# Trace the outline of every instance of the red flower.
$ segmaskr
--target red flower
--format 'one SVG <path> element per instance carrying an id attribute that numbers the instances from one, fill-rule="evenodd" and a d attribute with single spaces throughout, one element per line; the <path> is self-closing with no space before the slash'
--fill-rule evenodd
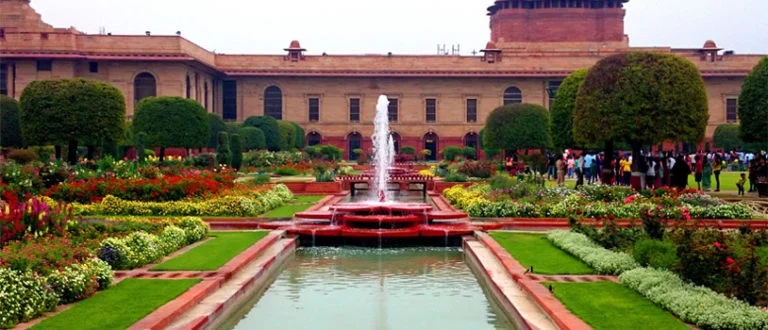
<path id="1" fill-rule="evenodd" d="M 714 245 L 715 247 L 719 249 L 721 248 L 721 244 L 719 242 L 715 242 Z"/>
<path id="2" fill-rule="evenodd" d="M 729 264 L 734 264 L 735 262 L 735 260 L 730 257 L 728 257 L 727 259 L 726 257 L 726 262 Z"/>

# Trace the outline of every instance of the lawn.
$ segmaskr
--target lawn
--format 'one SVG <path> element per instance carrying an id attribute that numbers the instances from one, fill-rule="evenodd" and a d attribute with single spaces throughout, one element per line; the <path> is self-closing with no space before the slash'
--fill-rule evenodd
<path id="1" fill-rule="evenodd" d="M 740 172 L 722 172 L 720 177 L 721 181 L 721 192 L 734 192 L 738 191 L 736 186 L 736 182 L 740 179 Z M 694 175 L 690 175 L 688 182 L 688 188 L 697 188 Z M 565 183 L 565 187 L 573 189 L 576 183 L 576 180 L 569 180 L 567 179 Z M 546 183 L 547 187 L 553 188 L 557 186 L 555 181 L 547 181 Z M 711 179 L 712 183 L 712 189 L 709 193 L 713 192 L 716 187 L 715 179 L 713 174 Z M 749 189 L 749 184 L 747 181 L 745 189 Z M 585 179 L 585 185 L 586 183 L 586 177 Z"/>
<path id="2" fill-rule="evenodd" d="M 313 205 L 311 204 L 293 204 L 289 205 L 285 205 L 277 208 L 261 216 L 263 218 L 275 219 L 279 219 L 292 218 L 295 213 L 304 211 Z"/>
<path id="3" fill-rule="evenodd" d="M 489 232 L 492 237 L 526 268 L 534 267 L 534 273 L 541 274 L 594 274 L 595 271 L 578 259 L 568 254 L 564 251 L 556 247 L 546 239 L 545 234 L 534 234 L 524 233 L 502 232 Z"/>
<path id="4" fill-rule="evenodd" d="M 689 328 L 681 321 L 630 289 L 613 282 L 602 281 L 589 283 L 541 283 L 546 286 L 552 285 L 554 295 L 574 314 L 596 330 L 605 329 L 673 329 L 688 330 Z"/>
<path id="5" fill-rule="evenodd" d="M 234 257 L 255 243 L 268 234 L 268 231 L 250 231 L 248 232 L 216 232 L 209 234 L 215 238 L 204 243 L 188 251 L 153 268 L 152 271 L 199 271 L 216 270 L 225 264 Z"/>
<path id="6" fill-rule="evenodd" d="M 55 316 L 43 321 L 32 329 L 92 329 L 96 330 L 109 329 L 123 329 L 127 328 L 158 308 L 182 294 L 201 280 L 197 279 L 163 280 L 157 279 L 126 279 L 112 287 L 88 299 L 79 302 L 69 309 Z"/>
<path id="7" fill-rule="evenodd" d="M 315 203 L 326 197 L 325 195 L 321 195 L 317 196 L 313 195 L 297 195 L 292 203 L 300 204 L 309 203 Z"/>

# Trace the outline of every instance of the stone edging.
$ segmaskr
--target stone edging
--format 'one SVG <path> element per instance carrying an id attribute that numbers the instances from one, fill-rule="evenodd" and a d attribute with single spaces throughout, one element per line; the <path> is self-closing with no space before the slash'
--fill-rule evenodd
<path id="1" fill-rule="evenodd" d="M 486 246 L 501 263 L 509 274 L 521 288 L 533 298 L 536 302 L 550 317 L 560 329 L 568 329 L 578 330 L 592 329 L 586 323 L 574 315 L 556 298 L 552 294 L 549 290 L 536 280 L 532 279 L 525 272 L 527 270 L 493 239 L 485 233 L 476 231 L 475 236 L 480 242 Z"/>

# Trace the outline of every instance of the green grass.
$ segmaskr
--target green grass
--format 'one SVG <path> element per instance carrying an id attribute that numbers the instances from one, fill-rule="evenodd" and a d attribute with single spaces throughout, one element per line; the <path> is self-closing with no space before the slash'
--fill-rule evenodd
<path id="1" fill-rule="evenodd" d="M 42 322 L 32 329 L 79 329 L 83 330 L 124 329 L 137 322 L 158 308 L 182 294 L 201 280 L 197 279 L 163 280 L 157 279 L 126 279 L 112 287 L 88 299 L 79 302 L 71 308 Z"/>
<path id="2" fill-rule="evenodd" d="M 745 172 L 722 172 L 720 176 L 721 186 L 721 191 L 727 191 L 738 192 L 738 187 L 737 189 L 736 184 L 740 179 L 740 174 Z M 694 175 L 690 175 L 688 182 L 688 188 L 696 188 L 697 186 Z M 716 187 L 716 183 L 714 173 L 711 178 L 711 192 L 713 192 Z M 749 180 L 745 184 L 745 189 L 749 189 Z"/>
<path id="3" fill-rule="evenodd" d="M 534 273 L 541 274 L 593 274 L 594 272 L 591 268 L 578 259 L 561 250 L 550 243 L 543 234 L 514 233 L 508 232 L 490 232 L 491 236 L 517 260 L 526 268 L 534 267 Z"/>
<path id="4" fill-rule="evenodd" d="M 293 205 L 284 205 L 273 210 L 260 217 L 273 219 L 278 218 L 292 218 L 296 212 L 301 212 L 307 209 L 313 205 L 311 204 L 297 204 Z"/>
<path id="5" fill-rule="evenodd" d="M 268 234 L 268 231 L 251 231 L 249 232 L 216 232 L 209 234 L 215 238 L 204 243 L 188 251 L 153 268 L 154 271 L 199 271 L 216 270 L 225 264 L 234 257 L 255 243 Z"/>
<path id="6" fill-rule="evenodd" d="M 303 203 L 315 203 L 326 197 L 325 195 L 321 195 L 317 196 L 313 195 L 297 195 L 299 196 L 295 196 L 295 200 L 289 203 L 305 204 Z"/>
<path id="7" fill-rule="evenodd" d="M 553 294 L 574 314 L 596 330 L 607 329 L 674 329 L 689 330 L 687 326 L 673 316 L 630 289 L 613 282 L 602 281 L 589 283 L 542 283 L 546 286 L 551 284 L 554 289 Z"/>

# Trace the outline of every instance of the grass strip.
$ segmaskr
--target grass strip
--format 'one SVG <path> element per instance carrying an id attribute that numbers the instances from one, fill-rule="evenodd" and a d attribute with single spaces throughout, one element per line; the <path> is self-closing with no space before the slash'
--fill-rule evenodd
<path id="1" fill-rule="evenodd" d="M 613 282 L 602 281 L 589 283 L 542 283 L 546 286 L 552 285 L 554 296 L 558 299 L 575 315 L 580 318 L 595 330 L 608 329 L 672 329 L 688 330 L 689 328 L 681 321 L 630 289 Z"/>
<path id="2" fill-rule="evenodd" d="M 296 195 L 294 201 L 288 202 L 290 203 L 299 204 L 316 203 L 327 196 L 323 195 Z"/>
<path id="3" fill-rule="evenodd" d="M 594 270 L 580 260 L 553 245 L 544 234 L 519 233 L 495 231 L 489 234 L 518 261 L 526 268 L 534 267 L 534 273 L 539 274 L 558 274 L 565 275 L 594 274 Z"/>
<path id="4" fill-rule="evenodd" d="M 269 233 L 268 231 L 250 231 L 248 232 L 214 232 L 209 235 L 216 238 L 204 243 L 188 251 L 153 268 L 152 271 L 199 271 L 216 270 L 225 264 L 234 257 L 254 244 Z"/>
<path id="5" fill-rule="evenodd" d="M 158 308 L 179 296 L 200 281 L 201 279 L 164 280 L 158 279 L 126 279 L 112 287 L 88 299 L 79 302 L 71 308 L 36 325 L 33 329 L 79 329 L 84 330 L 125 329 L 137 322 Z"/>
<path id="6" fill-rule="evenodd" d="M 278 219 L 283 218 L 292 218 L 295 213 L 304 211 L 314 204 L 298 204 L 296 205 L 284 205 L 273 210 L 267 213 L 262 216 L 264 218 Z"/>

